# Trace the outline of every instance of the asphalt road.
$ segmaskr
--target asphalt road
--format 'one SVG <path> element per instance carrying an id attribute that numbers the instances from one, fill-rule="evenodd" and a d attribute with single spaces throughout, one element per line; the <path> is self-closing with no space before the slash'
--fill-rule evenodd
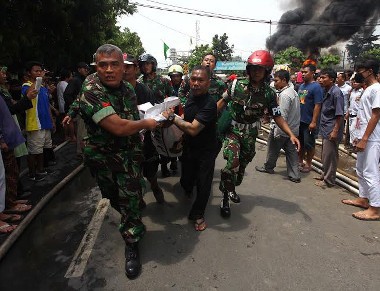
<path id="1" fill-rule="evenodd" d="M 358 209 L 340 203 L 341 199 L 352 196 L 345 190 L 338 188 L 324 190 L 314 186 L 313 173 L 303 174 L 301 184 L 295 184 L 287 180 L 284 158 L 282 157 L 274 175 L 259 173 L 254 170 L 254 165 L 263 165 L 267 147 L 257 144 L 257 155 L 248 168 L 243 184 L 237 189 L 243 202 L 232 206 L 232 216 L 228 219 L 222 219 L 219 214 L 220 193 L 218 189 L 220 170 L 224 163 L 221 157 L 217 159 L 213 191 L 206 214 L 207 228 L 203 233 L 196 232 L 186 218 L 191 204 L 184 196 L 178 182 L 178 176 L 160 179 L 167 201 L 166 205 L 157 205 L 150 190 L 145 197 L 147 207 L 143 215 L 148 231 L 140 245 L 143 267 L 141 276 L 131 282 L 124 274 L 124 245 L 117 229 L 119 219 L 117 212 L 110 208 L 106 212 L 81 276 L 64 278 L 94 212 L 100 196 L 93 180 L 86 169 L 46 206 L 0 263 L 0 290 L 202 290 L 379 290 L 380 282 L 379 270 L 380 254 L 380 222 L 362 222 L 351 217 L 351 213 Z"/>

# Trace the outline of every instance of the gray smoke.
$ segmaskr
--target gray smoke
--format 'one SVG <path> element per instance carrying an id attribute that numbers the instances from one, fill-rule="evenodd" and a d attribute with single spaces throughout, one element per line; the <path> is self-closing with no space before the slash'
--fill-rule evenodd
<path id="1" fill-rule="evenodd" d="M 297 0 L 295 6 L 298 8 L 285 12 L 280 18 L 276 33 L 267 39 L 267 48 L 275 52 L 294 46 L 305 52 L 321 48 L 329 47 L 340 41 L 346 41 L 354 34 L 360 31 L 373 31 L 379 19 L 380 13 L 380 0 L 301 0 Z M 350 24 L 348 25 L 338 25 L 340 24 Z M 374 26 L 364 26 L 370 24 Z"/>

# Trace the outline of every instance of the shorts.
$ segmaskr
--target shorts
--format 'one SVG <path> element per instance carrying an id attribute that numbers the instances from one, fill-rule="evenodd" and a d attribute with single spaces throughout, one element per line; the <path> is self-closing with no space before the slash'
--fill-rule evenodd
<path id="1" fill-rule="evenodd" d="M 27 147 L 29 154 L 42 154 L 44 148 L 52 148 L 51 130 L 36 130 L 34 131 L 27 131 Z"/>
<path id="2" fill-rule="evenodd" d="M 318 129 L 314 129 L 311 133 L 309 130 L 309 124 L 307 124 L 302 122 L 300 123 L 299 132 L 299 139 L 301 146 L 302 149 L 309 150 L 315 148 L 315 143 L 318 133 Z"/>

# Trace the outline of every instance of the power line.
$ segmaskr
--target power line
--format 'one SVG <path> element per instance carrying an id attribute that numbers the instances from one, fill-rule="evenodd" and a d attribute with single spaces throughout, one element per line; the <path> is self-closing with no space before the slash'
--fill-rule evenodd
<path id="1" fill-rule="evenodd" d="M 165 11 L 178 13 L 191 15 L 195 15 L 212 18 L 217 18 L 227 20 L 255 23 L 278 25 L 301 26 L 324 26 L 333 27 L 340 26 L 351 27 L 364 26 L 371 27 L 375 26 L 380 25 L 380 23 L 375 23 L 371 24 L 365 23 L 312 23 L 291 23 L 280 21 L 262 20 L 249 18 L 245 18 L 228 15 L 221 14 L 188 8 L 162 3 L 157 1 L 147 0 L 147 1 L 155 3 L 162 5 L 168 6 L 169 7 L 158 6 L 147 4 L 140 3 L 136 2 L 130 3 L 142 7 Z M 168 8 L 172 6 L 174 8 Z"/>
<path id="2" fill-rule="evenodd" d="M 174 31 L 181 34 L 186 36 L 190 38 L 195 38 L 194 36 L 187 34 L 183 32 L 177 30 L 169 26 L 163 24 L 148 17 L 144 15 L 143 16 L 140 12 L 136 13 L 143 17 L 153 22 L 166 28 Z M 243 50 L 234 47 L 234 48 L 235 51 L 251 53 L 251 51 Z M 200 40 L 204 43 L 212 45 L 212 42 L 201 39 Z"/>

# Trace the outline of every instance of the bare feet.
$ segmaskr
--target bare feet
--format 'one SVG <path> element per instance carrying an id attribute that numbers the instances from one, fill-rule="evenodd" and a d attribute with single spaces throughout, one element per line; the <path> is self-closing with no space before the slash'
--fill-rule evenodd
<path id="1" fill-rule="evenodd" d="M 3 211 L 3 213 L 8 214 L 19 213 L 23 213 L 29 211 L 32 207 L 31 205 L 23 204 L 17 204 L 11 208 L 9 208 Z"/>
<path id="2" fill-rule="evenodd" d="M 353 217 L 360 220 L 369 221 L 380 221 L 380 207 L 376 207 L 368 206 L 370 207 L 366 210 L 357 212 L 352 214 Z"/>
<path id="3" fill-rule="evenodd" d="M 354 199 L 344 199 L 340 201 L 344 204 L 353 206 L 358 207 L 365 208 L 365 209 L 369 208 L 369 203 L 368 199 L 364 198 L 358 198 Z"/>
<path id="4" fill-rule="evenodd" d="M 17 226 L 15 225 L 9 225 L 9 224 L 5 222 L 0 220 L 0 234 L 6 234 L 10 233 L 15 229 L 16 229 Z"/>

